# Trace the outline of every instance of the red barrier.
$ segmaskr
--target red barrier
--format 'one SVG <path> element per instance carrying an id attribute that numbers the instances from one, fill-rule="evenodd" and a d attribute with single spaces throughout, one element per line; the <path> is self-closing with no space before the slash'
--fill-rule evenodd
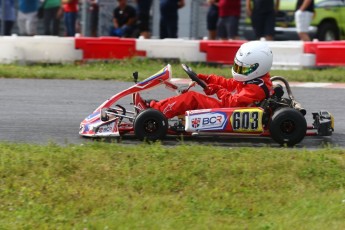
<path id="1" fill-rule="evenodd" d="M 344 45 L 340 46 L 328 45 L 323 45 L 318 47 L 316 51 L 316 65 L 319 66 L 345 66 L 345 42 Z"/>
<path id="2" fill-rule="evenodd" d="M 204 40 L 200 42 L 200 51 L 206 53 L 206 61 L 210 63 L 231 64 L 229 65 L 233 64 L 233 61 L 237 51 L 242 44 L 247 41 L 213 41 L 215 40 L 208 41 L 210 40 L 204 41 Z"/>
<path id="3" fill-rule="evenodd" d="M 345 66 L 345 41 L 331 41 L 329 42 L 305 42 L 304 45 L 304 52 L 306 53 L 310 53 L 315 54 L 316 58 L 316 66 Z"/>
<path id="4" fill-rule="evenodd" d="M 75 40 L 75 48 L 83 50 L 83 59 L 119 59 L 130 58 L 134 56 L 146 56 L 146 51 L 140 51 L 136 50 L 136 39 L 127 38 L 109 37 L 100 37 L 96 38 L 88 37 L 76 37 Z"/>

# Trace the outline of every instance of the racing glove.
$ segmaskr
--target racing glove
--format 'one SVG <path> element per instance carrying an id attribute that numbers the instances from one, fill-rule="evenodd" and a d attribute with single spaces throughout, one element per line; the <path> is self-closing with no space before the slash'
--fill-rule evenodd
<path id="1" fill-rule="evenodd" d="M 218 85 L 214 84 L 208 84 L 208 85 L 204 90 L 205 94 L 208 95 L 212 95 L 216 93 L 221 89 L 222 89 L 222 87 Z"/>

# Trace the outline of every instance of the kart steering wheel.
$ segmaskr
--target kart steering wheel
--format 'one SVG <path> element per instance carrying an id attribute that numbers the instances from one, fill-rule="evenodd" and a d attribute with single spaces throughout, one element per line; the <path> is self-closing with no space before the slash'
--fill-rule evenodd
<path id="1" fill-rule="evenodd" d="M 207 84 L 199 78 L 198 77 L 196 73 L 188 66 L 185 64 L 181 64 L 181 65 L 183 69 L 188 75 L 192 81 L 194 81 L 204 89 L 207 87 Z"/>

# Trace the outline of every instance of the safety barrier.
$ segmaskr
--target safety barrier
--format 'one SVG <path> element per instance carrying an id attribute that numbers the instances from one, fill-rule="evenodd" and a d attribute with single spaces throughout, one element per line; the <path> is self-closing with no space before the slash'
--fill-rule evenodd
<path id="1" fill-rule="evenodd" d="M 309 54 L 305 54 L 303 51 L 303 42 L 297 41 L 286 41 L 282 42 L 272 41 L 267 41 L 268 45 L 271 49 L 273 53 L 273 68 L 294 68 L 309 67 L 315 65 L 315 55 Z M 206 62 L 212 63 L 229 64 L 233 64 L 234 57 L 238 49 L 245 41 L 200 41 L 200 50 L 206 53 Z"/>
<path id="2" fill-rule="evenodd" d="M 62 63 L 94 59 L 101 60 L 130 58 L 137 56 L 149 58 L 174 59 L 187 62 L 203 62 L 225 64 L 231 65 L 237 50 L 245 41 L 220 41 L 198 40 L 174 39 L 135 39 L 111 37 L 100 37 L 96 38 L 84 37 L 78 37 L 74 38 L 47 36 L 21 37 L 15 36 L 10 36 L 0 37 L 0 63 L 14 63 L 18 62 L 23 63 L 29 62 L 52 63 Z M 267 43 L 273 52 L 273 68 L 279 69 L 290 68 L 299 68 L 321 66 L 345 66 L 345 41 L 324 42 L 278 41 L 268 41 Z"/>
<path id="3" fill-rule="evenodd" d="M 2 39 L 1 38 L 0 47 L 0 63 L 6 64 L 10 64 L 17 61 L 18 60 L 22 59 L 22 54 L 21 56 L 20 54 L 20 51 L 15 46 L 13 42 L 8 42 L 8 40 Z"/>
<path id="4" fill-rule="evenodd" d="M 306 53 L 315 54 L 316 58 L 315 63 L 316 66 L 344 66 L 345 64 L 345 41 L 340 41 L 320 42 L 315 41 L 313 42 L 306 42 L 304 45 L 304 52 Z"/>
<path id="5" fill-rule="evenodd" d="M 238 49 L 245 41 L 222 41 L 202 40 L 204 41 L 200 41 L 200 51 L 205 52 L 206 54 L 206 62 L 211 63 L 228 64 L 232 65 L 234 60 L 234 58 Z"/>
<path id="6" fill-rule="evenodd" d="M 143 51 L 136 50 L 136 39 L 127 38 L 109 37 L 100 37 L 96 38 L 90 37 L 75 37 L 75 48 L 83 51 L 83 60 L 96 59 L 119 59 L 130 58 L 136 56 L 144 56 L 147 54 Z"/>
<path id="7" fill-rule="evenodd" d="M 182 61 L 199 62 L 205 62 L 205 54 L 199 51 L 199 46 L 200 40 L 171 39 L 138 39 L 136 42 L 136 48 L 139 50 L 144 50 L 146 53 L 146 57 L 150 58 L 177 59 Z"/>
<path id="8" fill-rule="evenodd" d="M 74 45 L 75 41 L 74 38 L 63 38 L 52 36 L 44 36 L 24 37 L 14 36 L 6 36 L 0 38 L 0 63 L 10 63 L 19 62 L 24 63 L 28 62 L 53 63 L 63 63 L 72 62 L 76 60 L 80 60 L 82 57 L 82 52 L 74 49 Z"/>
<path id="9" fill-rule="evenodd" d="M 268 45 L 271 49 L 273 53 L 273 67 L 278 69 L 283 68 L 294 68 L 311 67 L 315 65 L 315 54 L 308 54 L 304 53 L 304 43 L 301 41 L 267 41 Z"/>

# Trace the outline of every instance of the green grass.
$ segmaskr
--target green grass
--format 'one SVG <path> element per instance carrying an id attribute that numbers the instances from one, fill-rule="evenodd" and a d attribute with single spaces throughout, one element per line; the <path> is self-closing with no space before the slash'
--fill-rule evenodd
<path id="1" fill-rule="evenodd" d="M 314 150 L 284 148 L 280 149 L 266 148 L 224 148 L 208 146 L 194 146 L 182 145 L 174 147 L 166 147 L 159 144 L 133 146 L 104 143 L 94 143 L 83 145 L 60 146 L 53 144 L 43 145 L 0 143 L 0 229 L 345 229 L 344 217 L 345 213 L 345 150 L 333 148 Z"/>
<path id="2" fill-rule="evenodd" d="M 279 149 L 267 148 L 235 148 L 181 145 L 174 147 L 163 146 L 158 143 L 150 145 L 144 144 L 137 146 L 103 143 L 94 143 L 83 145 L 60 146 L 55 144 L 41 145 L 0 143 L 0 229 L 174 229 L 345 229 L 344 217 L 345 213 L 345 149 L 329 148 L 313 150 L 286 148 Z M 122 61 L 57 65 L 0 65 L 0 78 L 73 79 L 87 80 L 92 79 L 132 81 L 132 72 L 138 71 L 141 80 L 155 73 L 168 63 L 164 61 L 140 59 Z M 328 82 L 345 82 L 344 68 L 330 68 L 322 70 L 313 69 L 299 70 L 274 70 L 270 74 L 287 77 L 289 81 Z M 202 64 L 190 64 L 197 73 L 214 73 L 230 77 L 231 71 L 229 67 L 209 66 Z M 177 61 L 171 62 L 173 69 L 173 76 L 188 78 Z"/>
<path id="3" fill-rule="evenodd" d="M 76 79 L 85 80 L 90 79 L 113 80 L 132 81 L 132 73 L 138 70 L 140 81 L 155 73 L 164 67 L 169 62 L 161 60 L 137 59 L 106 62 L 82 63 L 76 64 L 54 65 L 0 65 L 0 77 L 5 78 L 26 78 L 49 79 Z M 277 75 L 286 77 L 289 81 L 310 82 L 345 82 L 344 68 L 328 68 L 326 69 L 314 69 L 292 70 L 272 70 L 270 75 L 274 76 Z M 197 64 L 189 64 L 197 73 L 213 73 L 231 78 L 231 70 L 229 66 Z M 182 69 L 179 62 L 175 61 L 170 61 L 173 72 L 173 77 L 178 78 L 188 78 L 186 74 Z"/>

